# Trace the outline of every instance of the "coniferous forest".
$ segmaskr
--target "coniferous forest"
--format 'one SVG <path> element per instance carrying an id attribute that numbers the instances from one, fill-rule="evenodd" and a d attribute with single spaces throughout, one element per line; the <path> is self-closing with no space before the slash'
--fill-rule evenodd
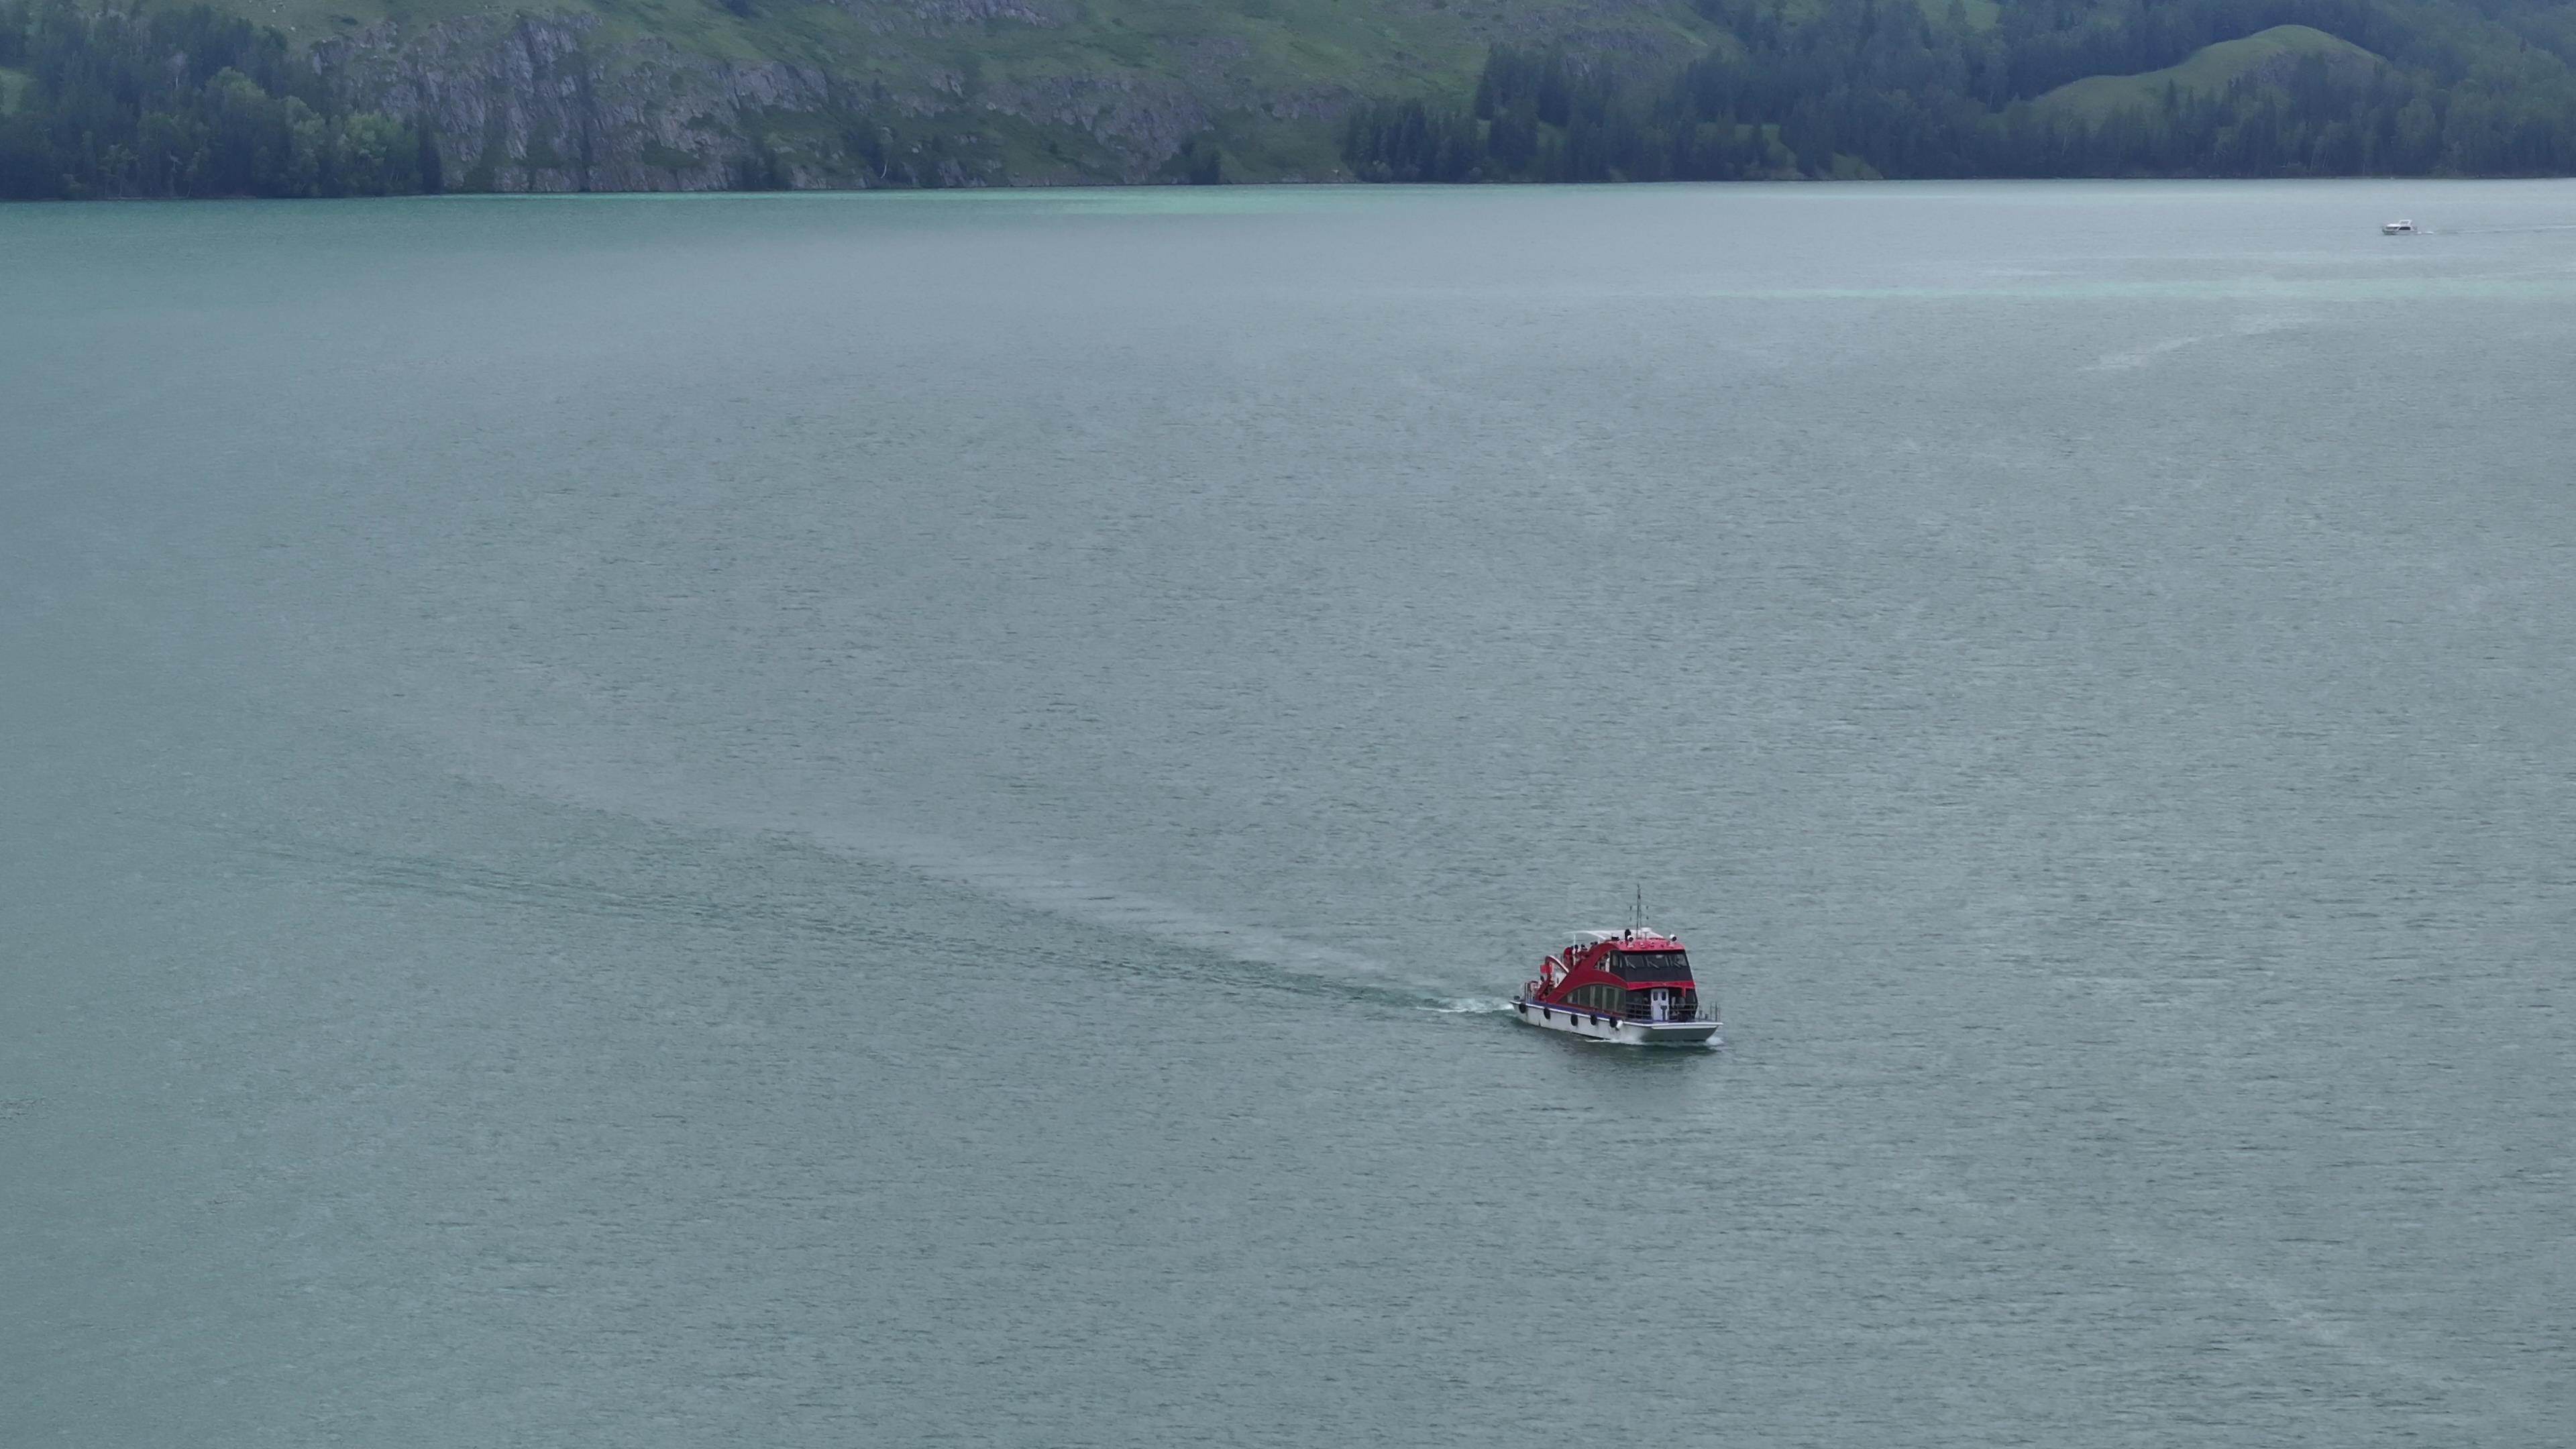
<path id="1" fill-rule="evenodd" d="M 1608 181 L 1911 177 L 2475 175 L 2576 175 L 2576 0 L 1693 0 L 1702 28 L 1691 58 L 1655 62 L 1638 49 L 1505 45 L 1486 50 L 1477 83 L 1352 104 L 1339 124 L 1339 157 L 1352 175 L 1371 181 Z M 439 149 L 414 118 L 364 109 L 276 30 L 198 2 L 0 0 L 0 198 L 374 195 L 431 191 L 476 177 L 443 176 Z M 1157 175 L 1206 182 L 1239 175 L 1215 128 L 1187 141 Z M 760 188 L 799 183 L 756 136 L 724 183 Z M 914 155 L 908 170 L 876 155 L 856 171 L 870 184 L 922 184 L 938 171 Z M 936 120 L 918 122 L 913 153 L 947 155 Z M 801 184 L 836 184 L 827 165 Z"/>
<path id="2" fill-rule="evenodd" d="M 1470 102 L 1384 101 L 1356 109 L 1346 124 L 1344 154 L 1356 175 L 1380 181 L 1745 179 L 1815 177 L 2316 176 L 2366 174 L 2561 175 L 2576 171 L 2576 5 L 2496 0 L 2473 9 L 2363 0 L 2005 0 L 1989 25 L 1973 25 L 1959 0 L 1938 14 L 1911 0 L 1699 0 L 1731 43 L 1670 72 L 1617 68 L 1568 52 L 1497 47 Z M 2092 76 L 2138 76 L 2178 65 L 2206 48 L 2280 26 L 2307 27 L 2371 53 L 2287 54 L 2217 88 L 2146 85 L 2134 97 L 2051 104 L 2055 88 Z"/>
<path id="3" fill-rule="evenodd" d="M 310 66 L 297 64 L 280 32 L 198 5 L 133 11 L 81 9 L 65 0 L 0 5 L 0 66 L 24 73 L 26 93 L 0 112 L 0 198 L 179 197 L 311 197 L 409 193 L 439 189 L 438 161 L 408 124 L 383 115 L 336 107 Z"/>

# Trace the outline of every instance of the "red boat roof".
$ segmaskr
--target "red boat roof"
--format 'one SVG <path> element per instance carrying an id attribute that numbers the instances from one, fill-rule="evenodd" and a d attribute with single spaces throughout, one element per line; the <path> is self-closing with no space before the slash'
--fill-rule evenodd
<path id="1" fill-rule="evenodd" d="M 1540 978 L 1527 984 L 1526 995 L 1533 1002 L 1560 1004 L 1580 1002 L 1605 988 L 1619 992 L 1677 988 L 1686 994 L 1697 989 L 1682 941 L 1651 929 L 1632 928 L 1622 931 L 1587 931 L 1575 933 L 1573 943 L 1543 963 Z"/>

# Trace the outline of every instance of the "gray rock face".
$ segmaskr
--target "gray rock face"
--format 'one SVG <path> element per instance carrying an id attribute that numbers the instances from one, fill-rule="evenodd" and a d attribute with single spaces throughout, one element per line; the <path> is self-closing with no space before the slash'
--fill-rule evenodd
<path id="1" fill-rule="evenodd" d="M 1043 0 L 911 0 L 902 7 L 922 19 L 936 24 L 953 26 L 1003 20 L 1044 27 L 1058 26 L 1064 23 L 1066 7 Z"/>
<path id="2" fill-rule="evenodd" d="M 716 189 L 750 180 L 810 187 L 863 187 L 897 177 L 965 186 L 1013 179 L 973 154 L 928 154 L 881 135 L 874 162 L 857 139 L 882 132 L 872 117 L 932 122 L 909 130 L 971 129 L 976 111 L 1081 133 L 1110 157 L 1106 180 L 1144 180 L 1212 119 L 1209 109 L 1176 83 L 1114 69 L 986 88 L 953 71 L 929 69 L 910 93 L 841 85 L 819 68 L 778 62 L 742 63 L 689 54 L 657 40 L 606 42 L 594 15 L 558 13 L 451 20 L 406 33 L 387 23 L 318 44 L 310 55 L 321 76 L 349 103 L 409 120 L 428 131 L 450 187 L 511 192 Z M 1029 24 L 1050 23 L 1052 14 L 1023 0 L 922 0 L 907 10 L 941 22 L 1002 17 Z"/>
<path id="3" fill-rule="evenodd" d="M 693 190 L 723 187 L 759 158 L 742 120 L 747 112 L 821 110 L 831 91 L 820 71 L 780 63 L 734 64 L 686 54 L 658 41 L 597 45 L 598 20 L 588 15 L 557 13 L 444 22 L 404 37 L 388 23 L 314 47 L 313 62 L 344 99 L 414 121 L 430 134 L 450 184 L 498 191 Z"/>
<path id="4" fill-rule="evenodd" d="M 1100 43 L 1066 28 L 1086 21 L 1078 0 L 830 0 L 873 38 L 829 62 L 732 59 L 681 49 L 657 38 L 618 39 L 589 12 L 485 13 L 405 29 L 388 22 L 315 44 L 309 60 L 346 103 L 411 121 L 428 135 L 450 188 L 515 192 L 714 189 L 729 186 L 863 187 L 891 182 L 966 185 L 1035 181 L 1144 181 L 1168 178 L 1174 158 L 1227 114 L 1258 124 L 1316 127 L 1364 98 L 1343 76 L 1271 76 L 1266 85 L 1249 80 L 1252 46 L 1222 30 Z M 1609 57 L 1672 50 L 1671 0 L 1569 0 L 1539 14 L 1506 6 L 1482 7 L 1470 33 L 1497 39 L 1577 38 Z M 987 76 L 983 37 L 1031 29 L 1062 36 L 1063 58 Z M 1400 76 L 1412 63 L 1399 47 L 1378 58 Z M 1135 44 L 1155 46 L 1149 67 Z"/>
<path id="5" fill-rule="evenodd" d="M 982 103 L 989 111 L 1078 131 L 1129 163 L 1117 180 L 1141 180 L 1192 137 L 1206 131 L 1215 119 L 1209 109 L 1184 87 L 1120 72 L 1062 76 L 989 90 Z"/>

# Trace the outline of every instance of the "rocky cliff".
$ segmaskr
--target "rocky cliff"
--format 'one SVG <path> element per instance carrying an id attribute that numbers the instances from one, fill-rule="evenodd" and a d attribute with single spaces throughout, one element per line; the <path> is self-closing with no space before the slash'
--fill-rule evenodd
<path id="1" fill-rule="evenodd" d="M 734 62 L 688 53 L 650 38 L 609 41 L 597 16 L 572 12 L 453 19 L 406 34 L 389 21 L 314 47 L 314 63 L 351 104 L 410 119 L 429 134 L 450 187 L 507 191 L 706 190 L 738 182 L 759 158 L 743 119 L 759 112 L 821 110 L 832 100 L 831 82 L 818 68 L 779 62 Z"/>
<path id="2" fill-rule="evenodd" d="M 1365 94 L 1459 92 L 1493 41 L 1571 38 L 1603 54 L 1668 58 L 1703 44 L 1690 9 L 1674 0 L 1227 0 L 1209 4 L 1111 0 L 705 0 L 679 33 L 605 5 L 532 11 L 468 7 L 437 19 L 331 16 L 333 34 L 309 44 L 310 62 L 348 104 L 413 122 L 427 134 L 449 188 L 504 191 L 699 190 L 738 186 L 839 187 L 1153 181 L 1218 169 L 1234 179 L 1323 179 L 1339 170 L 1331 139 L 1339 115 Z"/>

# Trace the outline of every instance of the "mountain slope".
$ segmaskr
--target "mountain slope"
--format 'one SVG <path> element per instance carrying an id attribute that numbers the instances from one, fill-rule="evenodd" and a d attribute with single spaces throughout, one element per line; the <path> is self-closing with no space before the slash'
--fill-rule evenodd
<path id="1" fill-rule="evenodd" d="M 1198 180 L 1603 180 L 2082 175 L 2571 174 L 2576 161 L 2576 0 L 210 0 L 0 0 L 0 197 L 937 186 Z"/>
<path id="2" fill-rule="evenodd" d="M 1233 0 L 730 0 L 556 0 L 539 13 L 457 0 L 286 0 L 273 12 L 291 37 L 307 44 L 350 101 L 429 122 L 453 178 L 499 189 L 661 189 L 753 181 L 794 185 L 1030 183 L 1167 179 L 1192 166 L 1248 177 L 1325 177 L 1339 172 L 1335 122 L 1357 97 L 1464 90 L 1496 41 L 1555 42 L 1644 64 L 1679 63 L 1709 45 L 1709 26 L 1681 0 Z"/>
<path id="3" fill-rule="evenodd" d="M 2279 25 L 2239 39 L 2207 45 L 2179 64 L 2132 75 L 2087 77 L 2050 90 L 2035 100 L 2036 107 L 2098 120 L 2122 109 L 2149 110 L 2160 107 L 2169 88 L 2178 93 L 2221 94 L 2237 84 L 2287 81 L 2300 62 L 2313 59 L 2335 73 L 2366 78 L 2383 63 L 2380 58 L 2349 42 L 2304 25 Z"/>
<path id="4" fill-rule="evenodd" d="M 2016 176 L 2576 175 L 2576 6 L 2553 0 L 2003 0 L 1990 24 L 1955 0 L 1701 0 L 1703 13 L 1725 33 L 1710 54 L 1666 75 L 1606 72 L 1564 49 L 1497 49 L 1470 103 L 1379 102 L 1359 109 L 1345 129 L 1345 156 L 1357 175 L 1390 181 L 1740 179 Z"/>

